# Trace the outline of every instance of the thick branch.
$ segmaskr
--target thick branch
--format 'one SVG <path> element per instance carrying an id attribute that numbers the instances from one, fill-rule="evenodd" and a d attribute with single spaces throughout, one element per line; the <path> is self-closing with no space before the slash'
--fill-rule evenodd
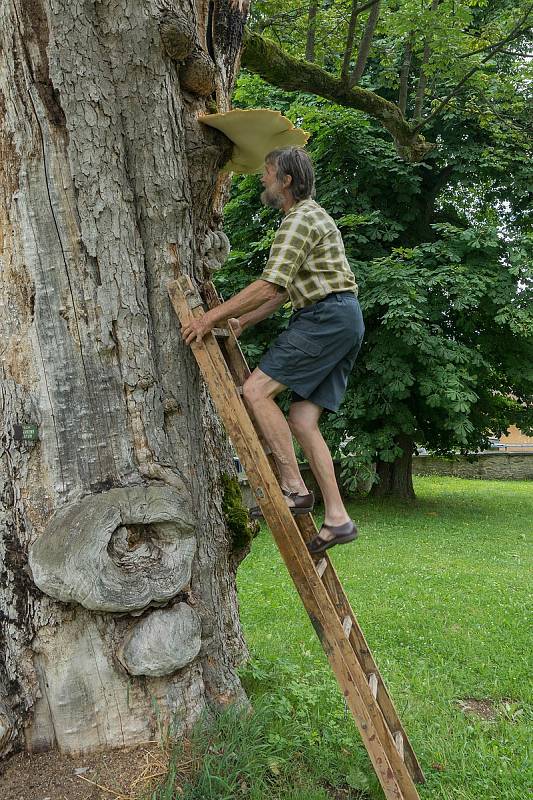
<path id="1" fill-rule="evenodd" d="M 429 60 L 430 54 L 430 47 L 426 38 L 424 46 L 422 63 L 420 69 L 419 79 L 418 83 L 413 117 L 415 121 L 419 120 L 421 118 L 427 79 L 425 68 Z M 432 0 L 431 7 L 431 11 L 435 11 L 439 4 L 440 0 Z"/>
<path id="2" fill-rule="evenodd" d="M 360 10 L 357 3 L 357 0 L 352 0 L 351 12 L 344 53 L 343 62 L 341 70 L 341 80 L 348 82 L 349 66 L 352 55 L 357 20 Z"/>
<path id="3" fill-rule="evenodd" d="M 307 36 L 306 43 L 306 53 L 305 57 L 308 62 L 314 62 L 315 58 L 315 43 L 316 23 L 318 0 L 310 0 L 308 16 Z"/>
<path id="4" fill-rule="evenodd" d="M 360 44 L 356 64 L 350 80 L 350 86 L 354 86 L 358 83 L 364 72 L 375 30 L 380 14 L 380 4 L 381 0 L 377 0 L 371 9 L 365 28 Z"/>
<path id="5" fill-rule="evenodd" d="M 405 116 L 407 104 L 409 75 L 412 56 L 412 48 L 414 36 L 414 32 L 411 32 L 405 47 L 404 56 L 400 73 L 399 106 L 401 113 Z"/>
<path id="6" fill-rule="evenodd" d="M 397 106 L 373 92 L 357 87 L 351 88 L 316 65 L 294 58 L 270 41 L 246 29 L 244 37 L 244 48 L 241 62 L 243 66 L 262 77 L 266 81 L 287 91 L 300 91 L 315 94 L 344 106 L 362 111 L 379 121 L 392 135 L 398 152 L 401 157 L 413 162 L 420 161 L 434 146 L 421 136 L 415 135 Z"/>

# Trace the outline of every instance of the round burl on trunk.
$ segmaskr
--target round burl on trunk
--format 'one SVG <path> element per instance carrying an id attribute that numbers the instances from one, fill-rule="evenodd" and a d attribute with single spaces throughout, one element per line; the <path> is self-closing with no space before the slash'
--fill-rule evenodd
<path id="1" fill-rule="evenodd" d="M 196 612 L 185 603 L 180 603 L 169 609 L 151 612 L 141 619 L 127 635 L 123 645 L 117 654 L 120 661 L 128 672 L 133 675 L 160 676 L 168 675 L 190 663 L 198 655 L 201 645 L 201 633 L 200 620 Z"/>
<path id="2" fill-rule="evenodd" d="M 158 604 L 167 601 L 189 585 L 196 543 L 194 533 L 195 524 L 192 513 L 185 505 L 183 496 L 168 487 L 144 486 L 118 489 L 91 495 L 64 507 L 52 517 L 46 528 L 30 550 L 29 563 L 35 583 L 45 593 L 64 602 L 76 602 L 88 609 L 111 612 L 128 612 L 144 609 L 154 602 Z"/>

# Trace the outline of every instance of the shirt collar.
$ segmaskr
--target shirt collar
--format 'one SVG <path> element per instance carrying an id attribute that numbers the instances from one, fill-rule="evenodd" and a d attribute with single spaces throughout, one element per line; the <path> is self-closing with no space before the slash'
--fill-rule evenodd
<path id="1" fill-rule="evenodd" d="M 308 197 L 295 203 L 284 215 L 284 217 L 286 217 L 294 211 L 295 211 L 300 208 L 303 204 L 307 203 L 313 199 L 309 197 Z"/>

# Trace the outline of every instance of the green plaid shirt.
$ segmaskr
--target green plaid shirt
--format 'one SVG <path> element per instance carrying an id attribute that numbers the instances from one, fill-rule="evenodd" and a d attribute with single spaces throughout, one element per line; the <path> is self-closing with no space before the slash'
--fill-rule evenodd
<path id="1" fill-rule="evenodd" d="M 333 220 L 322 207 L 311 198 L 307 198 L 293 205 L 284 217 L 274 239 L 267 264 L 260 278 L 271 283 L 284 287 L 287 291 L 294 308 L 300 308 L 315 303 L 332 292 L 350 291 L 356 294 L 358 288 L 346 256 L 340 232 Z"/>

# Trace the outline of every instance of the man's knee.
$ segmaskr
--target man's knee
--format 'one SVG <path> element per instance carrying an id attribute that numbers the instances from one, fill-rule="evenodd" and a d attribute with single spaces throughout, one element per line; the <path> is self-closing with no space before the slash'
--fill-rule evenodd
<path id="1" fill-rule="evenodd" d="M 246 403 L 251 406 L 265 400 L 273 399 L 286 387 L 261 371 L 257 367 L 243 385 L 243 397 Z"/>
<path id="2" fill-rule="evenodd" d="M 295 407 L 299 404 L 295 404 L 291 406 L 287 420 L 292 433 L 298 439 L 312 433 L 318 429 L 318 416 L 308 410 L 300 410 Z"/>
<path id="3" fill-rule="evenodd" d="M 243 384 L 243 399 L 248 405 L 252 406 L 259 400 L 264 399 L 264 393 L 262 393 L 260 388 L 257 383 L 251 375 Z"/>

